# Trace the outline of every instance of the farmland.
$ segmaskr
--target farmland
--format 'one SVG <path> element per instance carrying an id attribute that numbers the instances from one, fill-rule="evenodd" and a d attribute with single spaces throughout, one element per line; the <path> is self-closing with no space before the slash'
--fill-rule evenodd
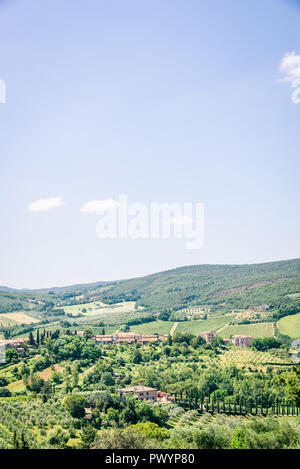
<path id="1" fill-rule="evenodd" d="M 299 314 L 288 316 L 283 318 L 279 320 L 278 325 L 279 331 L 283 334 L 295 339 L 300 337 L 300 312 Z"/>
<path id="2" fill-rule="evenodd" d="M 224 338 L 232 338 L 230 337 L 237 334 L 248 335 L 257 338 L 266 337 L 270 337 L 274 335 L 274 327 L 272 323 L 269 323 L 258 323 L 242 325 L 236 325 L 228 326 L 223 329 L 219 332 L 219 335 Z"/>
<path id="3" fill-rule="evenodd" d="M 165 334 L 165 335 L 169 334 L 174 324 L 174 322 L 157 320 L 157 321 L 150 322 L 148 323 L 131 326 L 130 331 L 145 334 L 156 334 L 156 333 L 161 335 Z"/>
<path id="4" fill-rule="evenodd" d="M 289 364 L 291 360 L 280 357 L 278 353 L 276 355 L 265 352 L 261 352 L 245 348 L 245 349 L 240 348 L 236 349 L 232 348 L 227 351 L 221 354 L 220 359 L 221 363 L 226 366 L 233 364 L 255 365 L 274 364 Z"/>
<path id="5" fill-rule="evenodd" d="M 24 312 L 18 311 L 19 312 L 14 312 L 2 314 L 0 317 L 0 323 L 2 319 L 9 321 L 7 322 L 11 321 L 12 324 L 16 323 L 23 324 L 32 324 L 38 322 L 38 319 L 34 318 L 35 317 L 30 316 Z"/>
<path id="6" fill-rule="evenodd" d="M 212 330 L 216 331 L 222 328 L 232 320 L 232 316 L 222 315 L 224 316 L 214 316 L 204 320 L 196 320 L 180 322 L 175 332 L 179 332 L 190 333 L 196 335 L 198 335 L 203 332 L 207 330 Z"/>

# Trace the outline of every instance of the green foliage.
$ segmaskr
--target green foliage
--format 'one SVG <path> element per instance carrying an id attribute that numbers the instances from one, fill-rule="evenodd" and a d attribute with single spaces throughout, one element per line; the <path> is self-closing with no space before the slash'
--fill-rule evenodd
<path id="1" fill-rule="evenodd" d="M 83 395 L 77 394 L 71 394 L 73 395 L 68 395 L 64 398 L 63 403 L 64 407 L 68 410 L 73 418 L 80 418 L 84 417 L 85 413 L 85 410 L 86 400 Z"/>
<path id="2" fill-rule="evenodd" d="M 264 338 L 257 338 L 253 339 L 252 344 L 251 344 L 253 348 L 259 351 L 265 351 L 281 347 L 282 344 L 281 341 L 275 338 L 271 337 L 266 337 Z"/>
<path id="3" fill-rule="evenodd" d="M 185 267 L 147 276 L 147 277 L 129 280 L 118 283 L 105 291 L 104 298 L 115 302 L 130 298 L 133 294 L 139 297 L 139 304 L 147 307 L 154 311 L 157 310 L 162 312 L 185 308 L 189 306 L 209 305 L 223 309 L 246 308 L 250 306 L 275 303 L 284 303 L 290 301 L 285 295 L 300 291 L 300 259 L 252 265 L 205 265 Z"/>

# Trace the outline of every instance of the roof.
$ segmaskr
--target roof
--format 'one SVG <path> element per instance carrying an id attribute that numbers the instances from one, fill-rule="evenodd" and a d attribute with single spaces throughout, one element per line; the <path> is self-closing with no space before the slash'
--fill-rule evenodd
<path id="1" fill-rule="evenodd" d="M 118 391 L 125 392 L 141 392 L 154 391 L 158 391 L 156 390 L 158 389 L 145 386 L 133 386 L 131 387 L 118 389 Z"/>
<path id="2" fill-rule="evenodd" d="M 232 339 L 237 338 L 248 338 L 252 339 L 252 336 L 242 335 L 235 335 L 232 337 Z"/>
<path id="3" fill-rule="evenodd" d="M 29 342 L 29 338 L 20 338 L 16 339 L 8 339 L 0 340 L 0 344 L 3 345 L 14 345 Z"/>

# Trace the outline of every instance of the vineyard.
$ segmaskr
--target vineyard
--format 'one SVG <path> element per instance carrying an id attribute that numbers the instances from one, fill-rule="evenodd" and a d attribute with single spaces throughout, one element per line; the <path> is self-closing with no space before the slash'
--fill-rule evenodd
<path id="1" fill-rule="evenodd" d="M 237 363 L 258 365 L 273 364 L 273 365 L 280 364 L 278 365 L 290 364 L 290 360 L 281 357 L 277 355 L 273 355 L 267 352 L 261 352 L 245 348 L 245 349 L 240 348 L 238 349 L 231 349 L 223 353 L 220 357 L 221 363 L 226 366 Z"/>

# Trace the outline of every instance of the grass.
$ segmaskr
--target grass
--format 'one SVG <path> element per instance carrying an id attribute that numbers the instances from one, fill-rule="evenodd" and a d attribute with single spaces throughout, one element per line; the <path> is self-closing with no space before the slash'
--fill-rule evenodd
<path id="1" fill-rule="evenodd" d="M 8 319 L 6 320 L 11 321 L 14 323 L 26 324 L 30 324 L 38 322 L 38 319 L 36 319 L 31 316 L 30 316 L 24 312 L 20 311 L 18 312 L 6 313 L 1 315 L 0 320 L 1 322 L 1 319 Z"/>
<path id="2" fill-rule="evenodd" d="M 23 380 L 18 380 L 16 381 L 12 382 L 6 387 L 12 392 L 21 392 L 25 390 L 26 389 Z M 38 372 L 39 376 L 45 381 L 47 381 L 52 375 L 54 371 L 53 371 L 51 367 L 49 367 L 44 370 L 40 372 Z M 55 371 L 60 372 L 64 371 L 64 367 L 60 364 L 55 364 L 54 367 Z"/>
<path id="3" fill-rule="evenodd" d="M 220 316 L 218 317 L 212 317 L 205 320 L 196 320 L 180 322 L 175 332 L 186 333 L 190 333 L 196 335 L 198 335 L 203 332 L 209 330 L 217 331 L 219 329 L 225 326 L 231 319 L 227 316 Z"/>
<path id="4" fill-rule="evenodd" d="M 160 335 L 165 335 L 169 334 L 170 331 L 174 324 L 174 322 L 157 320 L 157 321 L 131 326 L 130 329 L 131 332 L 135 332 L 143 334 L 154 334 L 156 333 Z"/>
<path id="5" fill-rule="evenodd" d="M 111 314 L 121 312 L 133 312 L 135 309 L 135 302 L 131 301 L 118 303 L 110 305 L 104 303 L 99 301 L 75 305 L 69 306 L 64 306 L 60 309 L 62 309 L 67 313 L 72 313 L 74 316 L 80 313 L 86 316 L 93 316 L 99 313 Z M 84 312 L 81 310 L 87 310 Z"/>
<path id="6" fill-rule="evenodd" d="M 273 323 L 256 323 L 254 324 L 238 325 L 228 326 L 219 332 L 219 335 L 224 338 L 231 338 L 231 336 L 238 334 L 247 335 L 258 338 L 267 337 L 272 337 L 274 332 Z"/>
<path id="7" fill-rule="evenodd" d="M 284 317 L 284 318 L 280 319 L 278 323 L 278 327 L 280 332 L 281 333 L 295 339 L 300 337 L 300 313 L 297 313 L 299 314 Z"/>
<path id="8" fill-rule="evenodd" d="M 0 326 L 5 326 L 3 327 L 11 326 L 17 324 L 17 322 L 13 320 L 6 317 L 5 318 L 5 314 L 1 314 L 0 317 Z"/>

